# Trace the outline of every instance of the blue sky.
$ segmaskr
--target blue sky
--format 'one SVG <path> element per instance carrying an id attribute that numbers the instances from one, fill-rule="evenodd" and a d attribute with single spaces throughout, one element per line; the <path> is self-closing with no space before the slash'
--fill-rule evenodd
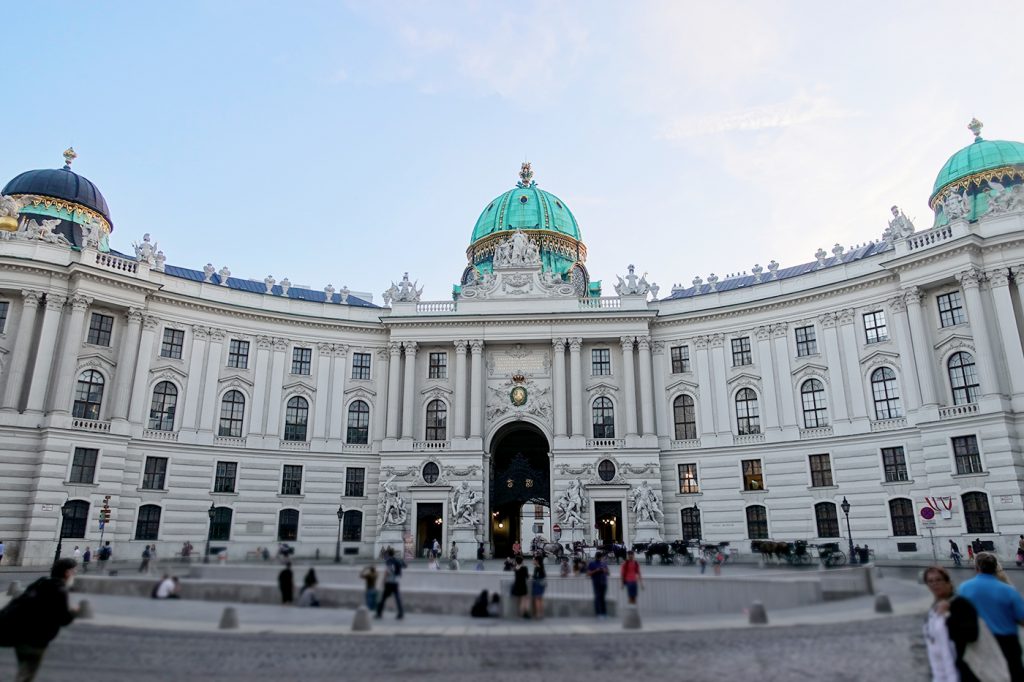
<path id="1" fill-rule="evenodd" d="M 489 201 L 514 185 L 521 161 L 531 160 L 539 186 L 560 196 L 576 215 L 589 251 L 590 275 L 607 283 L 633 262 L 667 293 L 673 282 L 742 271 L 775 258 L 783 267 L 813 260 L 815 250 L 879 239 L 895 202 L 923 229 L 930 224 L 926 202 L 936 173 L 947 157 L 972 139 L 965 124 L 977 115 L 991 139 L 1024 140 L 1024 99 L 1017 60 L 1024 5 L 1005 2 L 997 12 L 950 2 L 789 3 L 269 2 L 86 3 L 27 2 L 5 9 L 5 111 L 1 182 L 26 169 L 61 165 L 61 152 L 72 143 L 80 156 L 73 168 L 98 184 L 109 202 L 115 225 L 112 246 L 123 251 L 149 231 L 173 264 L 200 269 L 208 261 L 242 278 L 289 277 L 293 283 L 379 293 L 406 270 L 425 287 L 424 299 L 445 299 L 461 274 L 472 226 Z"/>

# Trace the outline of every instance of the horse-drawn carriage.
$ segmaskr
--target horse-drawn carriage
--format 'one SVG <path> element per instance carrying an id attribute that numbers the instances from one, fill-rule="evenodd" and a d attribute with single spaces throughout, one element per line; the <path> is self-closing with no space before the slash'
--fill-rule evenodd
<path id="1" fill-rule="evenodd" d="M 665 565 L 678 564 L 693 565 L 704 552 L 704 548 L 714 548 L 715 554 L 721 548 L 729 545 L 727 543 L 702 546 L 696 542 L 692 544 L 681 540 L 670 542 L 635 543 L 632 550 L 638 554 L 643 553 L 648 565 L 654 563 L 654 557 L 658 557 L 658 563 Z"/>
<path id="2" fill-rule="evenodd" d="M 846 563 L 846 556 L 839 548 L 839 543 L 823 543 L 816 545 L 809 544 L 806 540 L 787 541 L 759 540 L 752 540 L 751 545 L 751 551 L 760 554 L 765 563 L 772 561 L 779 563 L 783 561 L 790 565 L 810 565 L 816 557 L 827 567 L 838 566 Z"/>
<path id="3" fill-rule="evenodd" d="M 548 541 L 543 535 L 536 535 L 531 542 L 531 554 L 535 556 L 539 555 L 544 558 L 552 557 L 560 561 L 567 551 L 560 543 Z"/>
<path id="4" fill-rule="evenodd" d="M 838 541 L 831 543 L 822 543 L 817 545 L 819 557 L 823 564 L 827 567 L 844 566 L 847 562 L 846 554 L 840 550 Z"/>

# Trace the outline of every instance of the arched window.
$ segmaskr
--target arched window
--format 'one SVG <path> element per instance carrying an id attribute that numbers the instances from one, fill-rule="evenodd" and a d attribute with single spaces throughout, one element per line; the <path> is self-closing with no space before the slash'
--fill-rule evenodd
<path id="1" fill-rule="evenodd" d="M 152 397 L 148 428 L 153 430 L 172 431 L 174 426 L 174 418 L 178 396 L 178 389 L 174 384 L 168 381 L 162 381 L 155 387 Z"/>
<path id="2" fill-rule="evenodd" d="M 104 387 L 104 379 L 102 374 L 95 370 L 86 370 L 80 374 L 77 382 L 73 410 L 73 417 L 77 418 L 99 420 Z"/>
<path id="3" fill-rule="evenodd" d="M 69 500 L 64 506 L 61 511 L 62 515 L 61 534 L 61 538 L 71 538 L 80 539 L 85 537 L 87 526 L 90 506 L 88 502 L 81 500 Z"/>
<path id="4" fill-rule="evenodd" d="M 438 465 L 434 462 L 427 462 L 423 468 L 421 474 L 425 482 L 429 484 L 433 484 L 438 480 L 440 473 Z"/>
<path id="5" fill-rule="evenodd" d="M 342 540 L 345 541 L 357 542 L 361 540 L 363 516 L 362 512 L 357 510 L 349 510 L 344 512 L 342 528 Z"/>
<path id="6" fill-rule="evenodd" d="M 801 387 L 801 395 L 804 423 L 804 427 L 809 429 L 826 426 L 828 422 L 827 416 L 825 392 L 823 383 L 817 379 L 808 379 Z"/>
<path id="7" fill-rule="evenodd" d="M 674 400 L 673 407 L 676 440 L 692 440 L 697 438 L 695 411 L 695 407 L 693 398 L 687 395 L 681 395 Z"/>
<path id="8" fill-rule="evenodd" d="M 348 409 L 346 443 L 351 444 L 368 444 L 369 409 L 369 406 L 365 401 L 359 400 L 355 400 L 350 405 Z"/>
<path id="9" fill-rule="evenodd" d="M 447 440 L 447 434 L 446 426 L 447 416 L 447 408 L 445 403 L 440 400 L 433 400 L 428 403 L 426 413 L 426 424 L 425 439 L 429 441 L 443 441 Z"/>
<path id="10" fill-rule="evenodd" d="M 972 534 L 979 533 L 993 533 L 994 529 L 987 494 L 980 492 L 970 492 L 962 495 L 962 502 L 964 511 L 967 533 Z"/>
<path id="11" fill-rule="evenodd" d="M 821 502 L 814 505 L 818 537 L 825 538 L 839 537 L 839 526 L 836 505 L 830 502 Z"/>
<path id="12" fill-rule="evenodd" d="M 227 507 L 217 507 L 210 522 L 209 531 L 209 540 L 214 541 L 226 541 L 230 539 L 230 535 L 233 513 L 231 509 Z"/>
<path id="13" fill-rule="evenodd" d="M 278 529 L 278 541 L 293 541 L 297 540 L 298 527 L 299 523 L 299 511 L 292 509 L 284 509 L 279 512 Z"/>
<path id="14" fill-rule="evenodd" d="M 979 383 L 973 356 L 969 353 L 961 351 L 953 354 L 947 364 L 954 405 L 974 403 L 978 400 Z"/>
<path id="15" fill-rule="evenodd" d="M 889 508 L 893 531 L 894 536 L 913 536 L 917 535 L 914 509 L 912 501 L 906 498 L 897 498 L 889 501 Z"/>
<path id="16" fill-rule="evenodd" d="M 298 396 L 289 399 L 286 408 L 284 441 L 306 441 L 308 418 L 308 403 L 306 399 Z"/>
<path id="17" fill-rule="evenodd" d="M 759 415 L 759 411 L 757 397 L 754 391 L 749 388 L 743 388 L 737 393 L 735 398 L 738 433 L 740 435 L 760 434 Z"/>
<path id="18" fill-rule="evenodd" d="M 593 421 L 593 438 L 615 438 L 614 413 L 613 402 L 608 397 L 598 397 L 593 403 L 592 411 Z"/>
<path id="19" fill-rule="evenodd" d="M 221 404 L 220 421 L 218 431 L 219 436 L 238 438 L 242 437 L 243 420 L 245 407 L 245 397 L 240 391 L 232 390 L 224 394 Z"/>
<path id="20" fill-rule="evenodd" d="M 748 533 L 748 539 L 768 539 L 768 532 L 766 508 L 761 505 L 754 505 L 746 507 L 746 514 Z"/>
<path id="21" fill-rule="evenodd" d="M 874 371 L 871 376 L 871 384 L 875 410 L 875 418 L 879 420 L 896 418 L 902 416 L 895 372 L 886 366 Z"/>
<path id="22" fill-rule="evenodd" d="M 688 542 L 692 540 L 701 540 L 701 526 L 700 511 L 695 505 L 694 507 L 683 508 L 681 511 L 682 537 L 683 542 Z"/>
<path id="23" fill-rule="evenodd" d="M 158 537 L 161 515 L 161 508 L 156 505 L 142 505 L 138 511 L 138 516 L 136 525 L 135 540 L 147 540 L 156 541 Z"/>

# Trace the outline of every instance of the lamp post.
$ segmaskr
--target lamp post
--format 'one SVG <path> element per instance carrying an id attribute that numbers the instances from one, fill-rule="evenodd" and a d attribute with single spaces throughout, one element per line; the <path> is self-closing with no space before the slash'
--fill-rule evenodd
<path id="1" fill-rule="evenodd" d="M 216 511 L 216 507 L 214 502 L 211 502 L 211 505 L 208 511 L 209 523 L 204 556 L 203 563 L 208 564 L 209 563 L 210 545 L 210 540 L 212 533 L 212 525 Z"/>
<path id="2" fill-rule="evenodd" d="M 64 530 L 64 526 L 71 512 L 68 499 L 61 507 L 61 525 L 59 530 L 58 541 L 55 553 L 54 563 L 61 558 L 62 548 L 62 542 Z"/>
<path id="3" fill-rule="evenodd" d="M 854 559 L 853 554 L 853 542 L 849 519 L 849 512 L 852 507 L 844 495 L 844 497 L 840 506 L 845 515 L 846 521 L 848 538 L 849 560 L 852 563 Z"/>
<path id="4" fill-rule="evenodd" d="M 342 524 L 344 516 L 344 512 L 343 505 L 339 505 L 337 510 L 338 526 L 338 532 L 336 546 L 336 551 L 334 561 L 336 564 L 341 562 L 341 540 Z"/>

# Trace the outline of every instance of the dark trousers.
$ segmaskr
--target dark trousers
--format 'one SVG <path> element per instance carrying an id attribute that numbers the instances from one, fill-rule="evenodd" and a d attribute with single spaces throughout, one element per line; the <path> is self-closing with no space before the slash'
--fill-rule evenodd
<path id="1" fill-rule="evenodd" d="M 1010 635 L 994 635 L 1007 661 L 1011 678 L 1011 682 L 1024 682 L 1024 663 L 1022 663 L 1022 648 L 1017 634 Z"/>
<path id="2" fill-rule="evenodd" d="M 596 616 L 603 616 L 607 615 L 606 602 L 607 584 L 593 583 L 595 610 Z"/>
<path id="3" fill-rule="evenodd" d="M 16 679 L 17 682 L 33 682 L 40 666 L 45 649 L 26 645 L 17 645 L 15 649 L 18 665 L 18 669 Z"/>
<path id="4" fill-rule="evenodd" d="M 385 582 L 383 593 L 377 605 L 376 612 L 377 617 L 381 616 L 386 602 L 389 596 L 394 596 L 397 608 L 397 617 L 401 619 L 404 615 L 399 589 L 398 583 L 393 583 Z"/>

